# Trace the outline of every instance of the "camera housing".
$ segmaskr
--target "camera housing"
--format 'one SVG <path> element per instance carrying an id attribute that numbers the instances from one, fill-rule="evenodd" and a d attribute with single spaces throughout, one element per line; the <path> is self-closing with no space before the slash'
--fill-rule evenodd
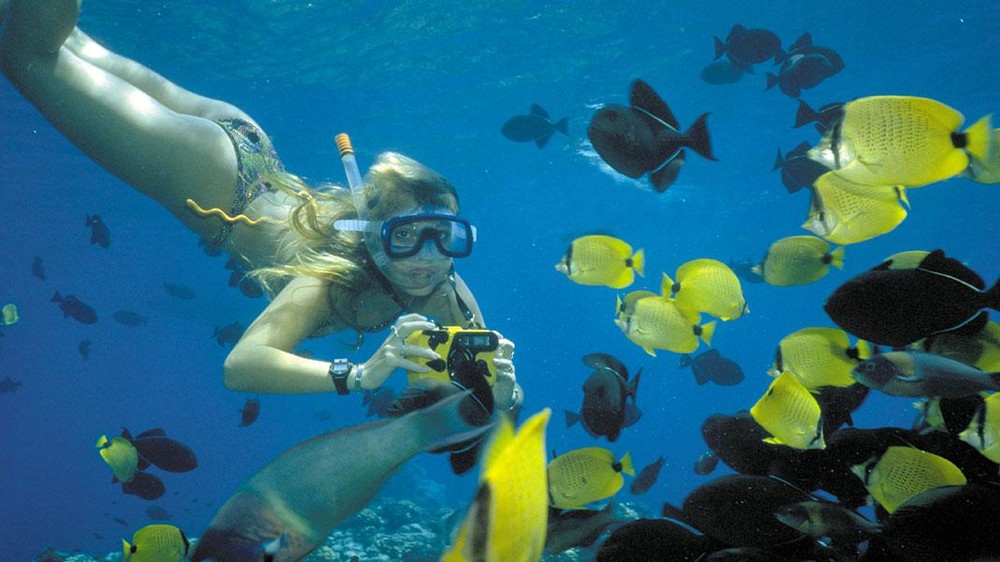
<path id="1" fill-rule="evenodd" d="M 426 347 L 438 353 L 442 358 L 433 360 L 415 357 L 414 361 L 428 366 L 432 370 L 422 373 L 411 371 L 407 372 L 409 382 L 429 378 L 458 383 L 465 387 L 469 387 L 468 381 L 464 380 L 471 372 L 481 376 L 491 387 L 494 383 L 497 375 L 493 360 L 499 345 L 500 334 L 493 330 L 467 329 L 457 326 L 446 326 L 438 328 L 414 332 L 407 337 L 406 343 Z"/>

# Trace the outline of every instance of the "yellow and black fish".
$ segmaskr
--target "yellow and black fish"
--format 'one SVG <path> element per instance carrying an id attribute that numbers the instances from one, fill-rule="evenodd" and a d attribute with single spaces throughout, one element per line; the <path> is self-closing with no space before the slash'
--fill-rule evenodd
<path id="1" fill-rule="evenodd" d="M 754 267 L 754 272 L 762 276 L 767 283 L 776 286 L 788 286 L 808 284 L 816 281 L 827 274 L 831 265 L 839 269 L 843 267 L 844 250 L 841 246 L 831 250 L 830 244 L 823 240 L 812 236 L 792 236 L 778 240 L 771 245 L 762 262 Z"/>
<path id="2" fill-rule="evenodd" d="M 527 420 L 516 433 L 506 416 L 502 416 L 484 456 L 479 488 L 451 547 L 441 558 L 441 562 L 507 562 L 534 562 L 540 560 L 545 546 L 549 504 L 547 480 L 545 431 L 551 410 L 545 409 Z"/>
<path id="3" fill-rule="evenodd" d="M 635 274 L 644 275 L 644 251 L 640 249 L 634 252 L 631 246 L 622 240 L 607 235 L 587 235 L 574 240 L 560 262 L 555 266 L 556 270 L 564 274 L 571 280 L 582 285 L 602 285 L 614 288 L 625 288 L 633 283 Z"/>
<path id="4" fill-rule="evenodd" d="M 606 448 L 596 447 L 586 447 L 562 454 L 549 462 L 547 470 L 550 503 L 554 507 L 564 509 L 575 509 L 612 496 L 620 490 L 624 483 L 623 473 L 631 476 L 635 475 L 630 454 L 626 453 L 618 462 L 614 461 L 614 453 Z"/>
<path id="5" fill-rule="evenodd" d="M 809 156 L 832 170 L 843 179 L 858 184 L 882 186 L 897 185 L 916 187 L 947 179 L 965 171 L 970 165 L 970 154 L 980 161 L 987 161 L 992 130 L 989 116 L 984 117 L 963 132 L 959 132 L 964 119 L 961 113 L 946 105 L 931 99 L 906 96 L 872 96 L 857 99 L 844 105 L 842 119 L 830 130 L 817 147 L 810 150 Z"/>
<path id="6" fill-rule="evenodd" d="M 846 332 L 837 328 L 811 327 L 800 330 L 788 335 L 779 342 L 775 355 L 775 360 L 768 374 L 776 377 L 786 371 L 795 375 L 804 386 L 811 391 L 826 386 L 846 387 L 855 383 L 851 373 L 860 360 L 868 359 L 871 354 L 867 342 L 860 340 L 857 345 L 852 347 Z"/>
<path id="7" fill-rule="evenodd" d="M 99 449 L 100 455 L 112 470 L 118 482 L 127 483 L 132 481 L 137 470 L 139 458 L 137 450 L 129 440 L 121 436 L 114 436 L 109 440 L 106 435 L 102 435 L 97 441 L 95 447 Z"/>
<path id="8" fill-rule="evenodd" d="M 749 312 L 739 279 L 733 271 L 724 263 L 713 259 L 703 258 L 689 261 L 680 266 L 675 273 L 676 283 L 664 272 L 660 291 L 664 296 L 672 295 L 678 307 L 709 314 L 725 321 L 739 318 Z"/>
<path id="9" fill-rule="evenodd" d="M 131 544 L 123 538 L 123 562 L 183 562 L 191 545 L 182 530 L 172 525 L 162 524 L 154 524 L 143 527 L 135 532 Z"/>
<path id="10" fill-rule="evenodd" d="M 973 446 L 987 458 L 996 463 L 1000 464 L 1000 393 L 994 393 L 985 398 L 976 411 L 968 427 L 959 434 L 959 438 Z"/>
<path id="11" fill-rule="evenodd" d="M 809 215 L 802 227 L 834 244 L 843 245 L 853 244 L 871 239 L 891 231 L 906 218 L 909 205 L 904 188 L 897 186 L 880 186 L 855 184 L 830 171 L 817 178 L 812 187 L 812 201 Z"/>
<path id="12" fill-rule="evenodd" d="M 673 299 L 664 298 L 647 291 L 635 291 L 625 296 L 625 301 L 618 300 L 617 315 L 615 322 L 629 340 L 638 345 L 648 354 L 655 357 L 655 349 L 663 349 L 678 353 L 689 353 L 697 349 L 700 339 L 710 346 L 715 327 L 715 320 L 699 326 L 700 314 L 677 306 Z"/>
<path id="13" fill-rule="evenodd" d="M 907 501 L 921 493 L 934 488 L 945 486 L 965 485 L 967 481 L 961 470 L 950 461 L 940 456 L 913 447 L 903 446 L 889 446 L 882 455 L 873 457 L 864 463 L 852 466 L 851 471 L 860 478 L 871 496 L 891 514 Z"/>
<path id="14" fill-rule="evenodd" d="M 765 393 L 751 409 L 750 414 L 759 425 L 773 436 L 763 440 L 768 443 L 784 445 L 797 449 L 824 449 L 826 445 L 824 440 L 821 408 L 815 398 L 798 380 L 794 375 L 786 372 L 777 377 L 771 384 Z"/>

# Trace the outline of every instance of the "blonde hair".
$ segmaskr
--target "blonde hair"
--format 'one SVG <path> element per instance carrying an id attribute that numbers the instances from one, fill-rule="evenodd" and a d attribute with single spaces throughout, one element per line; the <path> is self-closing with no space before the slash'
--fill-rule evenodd
<path id="1" fill-rule="evenodd" d="M 292 259 L 286 263 L 254 270 L 250 274 L 272 298 L 292 277 L 309 276 L 325 280 L 351 294 L 357 294 L 378 281 L 371 276 L 371 267 L 366 267 L 371 258 L 361 233 L 336 231 L 332 226 L 336 220 L 359 218 L 351 191 L 337 186 L 326 186 L 322 189 L 312 189 L 300 178 L 291 174 L 282 173 L 263 177 L 259 180 L 299 198 L 300 202 L 290 211 L 288 219 L 290 230 L 295 234 L 278 250 L 278 255 L 293 255 Z M 366 175 L 363 193 L 366 204 L 365 217 L 370 220 L 386 220 L 404 210 L 417 206 L 446 207 L 457 213 L 459 208 L 457 191 L 445 178 L 417 161 L 398 153 L 382 152 Z"/>

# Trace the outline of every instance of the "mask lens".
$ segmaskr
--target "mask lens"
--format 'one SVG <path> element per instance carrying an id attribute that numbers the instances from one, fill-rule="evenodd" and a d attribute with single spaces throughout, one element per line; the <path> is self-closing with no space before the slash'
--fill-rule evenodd
<path id="1" fill-rule="evenodd" d="M 421 214 L 393 218 L 386 222 L 383 228 L 383 238 L 384 248 L 388 256 L 394 258 L 410 257 L 420 252 L 428 241 L 432 241 L 441 255 L 448 257 L 464 257 L 470 255 L 475 235 L 475 228 L 467 221 L 453 216 L 437 214 Z"/>

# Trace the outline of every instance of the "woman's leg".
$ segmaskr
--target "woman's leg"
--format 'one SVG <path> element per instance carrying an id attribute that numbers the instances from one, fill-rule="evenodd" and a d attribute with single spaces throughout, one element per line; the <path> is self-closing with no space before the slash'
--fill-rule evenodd
<path id="1" fill-rule="evenodd" d="M 163 205 L 188 227 L 207 240 L 219 232 L 220 222 L 196 216 L 184 205 L 187 198 L 193 198 L 204 208 L 230 209 L 237 180 L 237 157 L 230 137 L 213 120 L 225 117 L 247 117 L 235 107 L 182 90 L 139 64 L 106 51 L 74 28 L 79 14 L 79 0 L 0 0 L 0 8 L 7 12 L 0 26 L 0 69 L 52 124 L 97 163 L 141 192 Z"/>

